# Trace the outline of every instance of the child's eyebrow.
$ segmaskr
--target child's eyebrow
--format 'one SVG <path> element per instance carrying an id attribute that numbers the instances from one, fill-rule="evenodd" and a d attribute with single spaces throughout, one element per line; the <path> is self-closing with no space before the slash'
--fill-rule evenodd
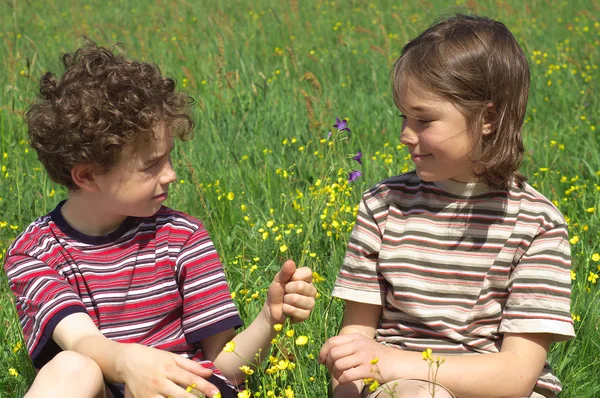
<path id="1" fill-rule="evenodd" d="M 143 167 L 148 167 L 152 165 L 159 160 L 171 153 L 174 148 L 174 146 L 171 146 L 167 152 L 163 154 L 153 156 L 149 159 L 143 163 Z"/>
<path id="2" fill-rule="evenodd" d="M 411 110 L 418 112 L 429 112 L 434 110 L 434 108 L 432 108 L 422 105 L 418 105 L 416 106 L 410 107 Z"/>

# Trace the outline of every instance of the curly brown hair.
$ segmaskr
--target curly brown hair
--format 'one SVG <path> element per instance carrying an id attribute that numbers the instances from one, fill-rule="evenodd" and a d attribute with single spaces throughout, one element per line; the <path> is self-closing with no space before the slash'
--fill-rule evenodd
<path id="1" fill-rule="evenodd" d="M 184 140 L 190 138 L 194 125 L 191 109 L 194 99 L 175 90 L 176 84 L 173 79 L 162 76 L 158 65 L 126 59 L 122 52 L 115 54 L 113 50 L 98 46 L 87 38 L 85 45 L 71 54 L 62 54 L 64 73 L 59 79 L 49 71 L 40 79 L 39 100 L 30 106 L 25 115 L 25 120 L 28 126 L 29 141 L 52 180 L 73 190 L 78 188 L 71 177 L 72 167 L 82 164 L 91 166 L 95 172 L 102 173 L 108 171 L 116 165 L 126 151 L 135 150 L 140 143 L 152 139 L 157 125 L 162 122 L 171 129 L 173 135 Z"/>
<path id="2" fill-rule="evenodd" d="M 482 16 L 459 14 L 440 20 L 404 46 L 403 50 L 392 71 L 394 101 L 399 109 L 405 113 L 401 95 L 409 81 L 414 79 L 432 92 L 452 102 L 467 119 L 468 131 L 476 143 L 471 158 L 475 174 L 491 186 L 497 188 L 507 188 L 512 180 L 519 186 L 527 179 L 517 171 L 523 159 L 524 148 L 521 133 L 525 115 L 530 83 L 530 72 L 526 56 L 514 37 L 504 24 Z M 481 135 L 482 128 L 489 104 L 493 105 L 494 114 L 491 134 Z"/>

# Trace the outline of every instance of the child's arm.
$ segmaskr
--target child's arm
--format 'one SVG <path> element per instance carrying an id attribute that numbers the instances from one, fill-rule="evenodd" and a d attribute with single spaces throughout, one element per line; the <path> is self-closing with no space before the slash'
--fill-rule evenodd
<path id="1" fill-rule="evenodd" d="M 136 344 L 125 344 L 112 341 L 102 335 L 88 315 L 83 313 L 76 313 L 67 316 L 60 321 L 55 328 L 52 336 L 56 343 L 64 350 L 71 350 L 82 354 L 94 360 L 100 367 L 105 379 L 111 382 L 124 383 L 131 396 L 137 397 L 156 396 L 176 396 L 193 398 L 195 396 L 185 390 L 185 386 L 195 385 L 195 389 L 211 397 L 219 391 L 216 387 L 204 379 L 211 375 L 212 371 L 203 367 L 198 363 L 168 352 Z"/>
<path id="2" fill-rule="evenodd" d="M 236 336 L 234 328 L 204 339 L 200 343 L 201 347 L 206 358 L 213 361 L 214 365 L 231 381 L 240 385 L 245 379 L 245 375 L 239 368 L 244 365 L 252 366 L 262 362 L 271 345 L 271 340 L 275 337 L 276 333 L 273 326 L 278 323 L 282 324 L 289 315 L 293 323 L 306 320 L 309 316 L 315 302 L 316 290 L 312 283 L 312 271 L 308 268 L 297 269 L 293 261 L 287 261 L 275 277 L 269 288 L 265 305 L 253 322 L 243 331 Z M 224 352 L 223 347 L 231 340 L 235 343 L 235 352 Z M 258 361 L 255 354 L 259 354 Z"/>
<path id="3" fill-rule="evenodd" d="M 446 360 L 441 366 L 436 381 L 440 383 L 462 398 L 504 397 L 529 396 L 545 363 L 547 352 L 552 339 L 550 334 L 506 334 L 502 346 L 500 353 L 440 357 Z M 365 378 L 373 378 L 382 383 L 404 378 L 428 379 L 428 367 L 420 352 L 411 352 L 390 347 L 377 343 L 371 336 L 361 333 L 345 334 L 344 330 L 348 331 L 357 326 L 362 326 L 356 320 L 361 321 L 380 311 L 382 307 L 366 304 L 360 304 L 346 301 L 342 331 L 339 335 L 328 340 L 322 348 L 320 354 L 320 361 L 326 364 L 334 379 L 334 384 L 349 385 Z M 371 372 L 376 367 L 369 362 L 375 358 L 379 359 L 376 366 L 377 372 Z"/>
<path id="4" fill-rule="evenodd" d="M 339 334 L 339 336 L 358 334 L 372 341 L 381 316 L 382 310 L 381 306 L 373 305 L 350 301 L 346 301 L 342 323 Z M 360 397 L 363 386 L 362 378 L 341 384 L 338 379 L 334 376 L 332 380 L 333 397 Z M 334 358 L 338 355 L 343 355 L 336 347 L 330 355 L 330 358 Z M 331 371 L 337 365 L 334 363 L 327 363 Z M 375 358 L 374 356 L 366 362 L 370 366 L 370 360 Z"/>

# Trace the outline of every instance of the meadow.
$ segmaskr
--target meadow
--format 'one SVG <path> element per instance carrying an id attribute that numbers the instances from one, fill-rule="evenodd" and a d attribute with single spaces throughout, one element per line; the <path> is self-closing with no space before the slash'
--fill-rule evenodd
<path id="1" fill-rule="evenodd" d="M 600 397 L 600 320 L 598 280 L 600 269 L 600 96 L 600 4 L 599 0 L 543 1 L 342 1 L 307 0 L 155 1 L 11 1 L 0 2 L 0 263 L 13 239 L 34 219 L 53 209 L 67 191 L 50 181 L 28 145 L 23 113 L 35 97 L 38 80 L 48 70 L 60 73 L 59 54 L 76 50 L 83 34 L 106 46 L 121 42 L 128 56 L 157 63 L 165 74 L 176 79 L 179 88 L 195 98 L 196 137 L 177 145 L 173 161 L 179 179 L 171 188 L 168 204 L 203 220 L 223 260 L 233 296 L 244 321 L 252 320 L 265 301 L 265 289 L 287 257 L 312 268 L 319 295 L 312 317 L 303 324 L 284 327 L 271 354 L 272 358 L 249 378 L 249 389 L 263 396 L 327 397 L 330 380 L 326 369 L 315 360 L 323 341 L 337 333 L 344 304 L 330 295 L 354 221 L 361 192 L 383 179 L 412 169 L 408 151 L 399 142 L 400 119 L 391 97 L 389 72 L 403 45 L 440 16 L 467 8 L 503 21 L 518 39 L 530 61 L 532 81 L 524 132 L 526 155 L 521 169 L 532 185 L 554 202 L 568 220 L 572 255 L 572 312 L 577 338 L 552 346 L 548 359 L 563 383 L 562 398 Z M 21 397 L 34 377 L 4 272 L 0 272 L 0 397 Z M 336 118 L 346 118 L 352 131 L 346 139 L 327 139 Z M 362 176 L 355 181 L 347 182 L 350 170 L 361 170 Z M 364 154 L 362 167 L 350 159 L 360 150 Z"/>

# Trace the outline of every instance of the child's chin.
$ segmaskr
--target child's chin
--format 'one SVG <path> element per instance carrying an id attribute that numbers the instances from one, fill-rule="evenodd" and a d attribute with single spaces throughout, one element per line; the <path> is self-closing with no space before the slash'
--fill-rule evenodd
<path id="1" fill-rule="evenodd" d="M 416 173 L 419 178 L 423 181 L 428 182 L 434 182 L 443 180 L 443 178 L 441 178 L 437 175 L 429 172 L 417 169 L 416 168 Z"/>

